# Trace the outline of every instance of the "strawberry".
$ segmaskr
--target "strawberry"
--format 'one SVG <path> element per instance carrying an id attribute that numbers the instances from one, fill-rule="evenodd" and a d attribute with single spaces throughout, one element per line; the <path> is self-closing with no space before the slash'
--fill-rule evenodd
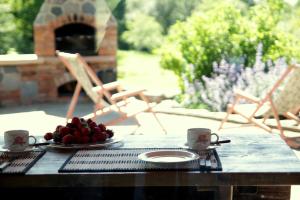
<path id="1" fill-rule="evenodd" d="M 85 144 L 89 143 L 90 139 L 88 136 L 82 136 L 81 139 L 81 143 Z"/>
<path id="2" fill-rule="evenodd" d="M 96 143 L 98 140 L 97 135 L 93 135 L 92 138 L 92 143 Z"/>
<path id="3" fill-rule="evenodd" d="M 45 140 L 49 140 L 53 139 L 55 143 L 62 143 L 66 144 L 79 143 L 86 144 L 92 142 L 92 143 L 101 142 L 105 141 L 108 138 L 110 138 L 114 136 L 114 132 L 106 127 L 102 122 L 98 124 L 91 119 L 86 120 L 83 118 L 73 117 L 70 123 L 67 123 L 66 126 L 58 125 L 53 133 L 49 132 L 44 135 Z"/>
<path id="4" fill-rule="evenodd" d="M 78 130 L 74 128 L 69 128 L 69 134 L 72 134 L 72 136 L 75 132 L 76 131 Z"/>
<path id="5" fill-rule="evenodd" d="M 72 120 L 72 122 L 71 122 L 75 128 L 76 127 L 79 131 L 82 127 L 82 124 L 80 119 L 76 117 L 75 116 Z"/>
<path id="6" fill-rule="evenodd" d="M 106 133 L 108 136 L 108 138 L 110 138 L 114 136 L 114 132 L 110 129 L 108 129 L 107 128 Z"/>
<path id="7" fill-rule="evenodd" d="M 60 133 L 61 137 L 63 137 L 71 132 L 70 129 L 71 128 L 65 127 L 61 127 L 59 130 L 59 135 Z"/>
<path id="8" fill-rule="evenodd" d="M 99 134 L 95 134 L 95 135 L 97 139 L 97 141 L 102 142 L 106 140 L 107 139 L 107 135 L 105 133 L 101 133 Z"/>
<path id="9" fill-rule="evenodd" d="M 106 126 L 104 124 L 100 123 L 98 126 L 101 130 L 102 131 L 106 131 Z"/>
<path id="10" fill-rule="evenodd" d="M 77 130 L 75 131 L 74 131 L 73 135 L 76 136 L 81 137 L 81 132 Z"/>
<path id="11" fill-rule="evenodd" d="M 53 134 L 50 132 L 49 132 L 44 135 L 44 139 L 48 141 L 49 140 L 53 139 Z"/>
<path id="12" fill-rule="evenodd" d="M 82 136 L 80 131 L 76 130 L 73 134 L 74 138 L 74 143 L 81 143 L 81 136 Z"/>
<path id="13" fill-rule="evenodd" d="M 81 123 L 80 123 L 76 125 L 76 129 L 79 130 L 81 130 L 82 126 L 83 127 Z"/>
<path id="14" fill-rule="evenodd" d="M 94 122 L 92 122 L 88 124 L 90 128 L 98 127 L 96 126 L 98 125 Z"/>
<path id="15" fill-rule="evenodd" d="M 71 128 L 76 128 L 76 126 L 75 125 L 71 123 L 67 123 L 66 127 Z"/>
<path id="16" fill-rule="evenodd" d="M 59 132 L 57 131 L 56 130 L 53 134 L 53 138 L 54 142 L 56 142 L 60 143 L 61 142 L 61 138 L 62 138 Z"/>
<path id="17" fill-rule="evenodd" d="M 102 131 L 101 130 L 99 127 L 95 127 L 92 129 L 94 134 L 101 134 Z"/>
<path id="18" fill-rule="evenodd" d="M 76 126 L 79 124 L 81 124 L 81 122 L 79 118 L 77 117 L 73 117 L 71 123 Z"/>
<path id="19" fill-rule="evenodd" d="M 74 142 L 74 136 L 70 134 L 65 135 L 62 139 L 62 142 L 65 144 L 70 144 Z"/>
<path id="20" fill-rule="evenodd" d="M 62 125 L 58 125 L 56 128 L 56 131 L 60 131 L 58 130 L 63 127 Z"/>
<path id="21" fill-rule="evenodd" d="M 83 128 L 85 127 L 81 128 L 81 134 L 84 136 L 88 136 L 90 133 L 90 129 L 88 128 Z"/>
<path id="22" fill-rule="evenodd" d="M 89 125 L 92 121 L 93 123 L 92 119 L 88 119 L 87 122 Z"/>

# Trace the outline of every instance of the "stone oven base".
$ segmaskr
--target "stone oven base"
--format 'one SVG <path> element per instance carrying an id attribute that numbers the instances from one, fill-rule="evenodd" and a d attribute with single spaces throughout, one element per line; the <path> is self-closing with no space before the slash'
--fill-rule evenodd
<path id="1" fill-rule="evenodd" d="M 29 54 L 27 55 L 14 55 L 0 56 L 0 106 L 4 106 L 20 104 L 30 104 L 39 102 L 70 101 L 70 94 L 59 94 L 59 89 L 57 88 L 75 81 L 57 57 L 39 57 L 34 54 Z M 89 56 L 84 57 L 97 73 L 100 79 L 105 83 L 117 80 L 116 79 L 116 61 L 114 57 L 110 56 Z"/>

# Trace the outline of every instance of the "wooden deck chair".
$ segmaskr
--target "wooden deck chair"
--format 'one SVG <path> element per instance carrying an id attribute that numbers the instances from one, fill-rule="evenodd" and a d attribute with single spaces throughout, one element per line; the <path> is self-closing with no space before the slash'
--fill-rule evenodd
<path id="1" fill-rule="evenodd" d="M 282 137 L 285 138 L 282 126 L 280 122 L 279 116 L 283 115 L 288 118 L 295 120 L 299 125 L 300 121 L 297 115 L 299 113 L 300 105 L 300 69 L 299 65 L 290 65 L 276 82 L 266 95 L 266 96 L 261 99 L 254 96 L 246 93 L 242 91 L 235 91 L 235 99 L 233 103 L 228 105 L 227 109 L 227 113 L 225 117 L 222 121 L 220 125 L 219 130 L 223 128 L 224 123 L 228 120 L 229 115 L 232 113 L 236 113 L 248 120 L 248 122 L 258 126 L 269 132 L 273 131 L 270 127 L 265 124 L 266 120 L 272 115 L 276 121 L 276 125 L 279 130 Z M 249 104 L 238 104 L 242 99 L 251 103 Z M 258 120 L 255 116 L 263 116 L 263 120 Z M 274 92 L 281 87 L 276 96 L 274 98 Z"/>
<path id="2" fill-rule="evenodd" d="M 116 112 L 121 116 L 117 118 L 112 120 L 104 124 L 108 125 L 112 125 L 118 123 L 131 117 L 136 121 L 139 126 L 141 125 L 136 118 L 136 114 L 147 111 L 152 113 L 162 130 L 166 133 L 166 131 L 157 117 L 155 111 L 154 113 L 152 109 L 156 103 L 150 103 L 147 98 L 144 94 L 145 89 L 127 90 L 123 89 L 119 82 L 113 82 L 105 84 L 98 78 L 96 74 L 93 70 L 79 54 L 74 54 L 61 52 L 57 51 L 57 55 L 77 81 L 77 84 L 66 116 L 67 120 L 72 118 L 75 107 L 82 88 L 91 99 L 94 103 L 94 110 L 92 115 L 95 120 L 96 116 L 103 115 L 112 112 Z M 112 91 L 117 91 L 116 93 L 112 94 Z"/>

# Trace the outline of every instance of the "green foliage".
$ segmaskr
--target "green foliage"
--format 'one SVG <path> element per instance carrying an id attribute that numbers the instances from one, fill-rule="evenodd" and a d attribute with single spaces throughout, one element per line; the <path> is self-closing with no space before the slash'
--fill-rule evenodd
<path id="1" fill-rule="evenodd" d="M 146 22 L 138 29 L 145 33 L 150 30 L 155 32 L 150 34 L 150 39 L 148 40 L 158 37 L 161 41 L 161 33 L 166 34 L 170 26 L 179 20 L 180 21 L 186 19 L 202 0 L 182 0 L 178 1 L 168 0 L 107 0 L 107 4 L 111 9 L 118 22 L 118 43 L 120 48 L 125 49 L 129 48 L 128 40 L 124 38 L 131 40 L 127 37 L 121 37 L 125 31 L 134 31 L 125 26 L 128 24 L 137 23 L 142 20 L 135 19 L 141 15 L 141 14 L 146 15 Z M 15 49 L 20 53 L 33 53 L 33 23 L 41 5 L 45 1 L 41 0 L 1 0 L 1 5 L 3 4 L 10 9 L 5 12 L 1 10 L 0 21 L 5 21 L 3 29 L 1 31 L 1 41 L 6 42 L 0 44 L 2 52 L 7 52 L 9 46 L 9 49 Z M 150 49 L 157 45 L 157 41 L 155 44 L 146 47 L 142 47 L 142 49 Z M 131 47 L 135 47 L 137 44 L 130 43 Z M 148 28 L 148 21 L 150 24 L 151 28 Z"/>
<path id="2" fill-rule="evenodd" d="M 158 45 L 162 43 L 162 36 L 168 32 L 170 26 L 174 24 L 177 21 L 181 21 L 185 19 L 190 16 L 192 12 L 199 4 L 202 0 L 182 0 L 178 1 L 168 0 L 127 0 L 126 3 L 126 26 L 127 30 L 122 38 L 127 42 L 134 48 L 138 50 L 143 49 L 151 50 Z M 133 25 L 138 25 L 138 24 L 142 26 L 138 27 L 133 27 Z M 142 40 L 148 40 L 142 43 L 148 43 L 146 44 L 141 44 Z M 140 37 L 138 34 L 136 34 L 140 32 L 143 34 Z M 155 44 L 151 44 L 150 40 L 153 40 Z M 145 20 L 143 24 L 140 18 Z M 130 34 L 134 34 L 131 38 Z M 134 42 L 137 38 L 138 42 Z"/>
<path id="3" fill-rule="evenodd" d="M 126 3 L 126 17 L 127 19 L 131 19 L 135 17 L 136 14 L 138 14 L 142 13 L 146 15 L 151 15 L 154 9 L 154 7 L 156 0 L 151 1 L 145 0 L 127 0 Z"/>
<path id="4" fill-rule="evenodd" d="M 0 53 L 7 53 L 9 49 L 16 49 L 20 53 L 33 53 L 33 25 L 35 17 L 36 17 L 40 7 L 44 1 L 42 0 L 1 0 L 4 2 L 0 4 L 0 20 L 2 27 L 0 34 Z M 126 0 L 109 0 L 107 2 L 118 22 L 118 27 L 119 39 L 122 33 L 125 29 L 125 8 Z M 120 47 L 126 47 L 126 43 L 119 40 Z"/>
<path id="5" fill-rule="evenodd" d="M 14 49 L 21 53 L 33 53 L 33 25 L 35 17 L 36 17 L 40 7 L 44 1 L 42 0 L 1 0 L 0 7 L 0 20 L 1 24 L 0 37 L 0 53 L 7 53 L 10 49 Z M 121 34 L 125 31 L 125 14 L 126 0 L 109 0 L 107 2 L 118 22 L 118 26 L 119 40 L 120 47 L 126 47 L 127 44 L 121 41 L 120 38 Z"/>
<path id="6" fill-rule="evenodd" d="M 112 11 L 112 13 L 116 19 L 117 20 L 118 28 L 118 45 L 120 49 L 128 49 L 128 45 L 126 41 L 123 40 L 121 36 L 126 30 L 125 11 L 126 13 L 126 0 L 111 0 L 106 2 L 108 3 Z M 112 4 L 114 5 L 111 5 Z"/>
<path id="7" fill-rule="evenodd" d="M 136 49 L 139 50 L 143 50 L 150 51 L 155 48 L 159 47 L 162 42 L 163 38 L 162 33 L 162 29 L 160 25 L 153 17 L 143 14 L 142 15 L 141 13 L 136 15 L 136 17 L 126 23 L 127 27 L 128 30 L 124 32 L 122 38 L 130 44 Z"/>
<path id="8" fill-rule="evenodd" d="M 201 7 L 193 15 L 184 22 L 179 22 L 172 26 L 169 34 L 161 51 L 162 56 L 161 63 L 162 67 L 173 71 L 181 78 L 184 73 L 188 76 L 186 68 L 189 63 L 195 65 L 195 77 L 199 79 L 203 75 L 209 76 L 212 70 L 212 66 L 214 62 L 218 63 L 223 59 L 229 62 L 236 60 L 248 66 L 253 66 L 255 60 L 256 48 L 260 42 L 263 44 L 263 60 L 265 61 L 269 59 L 274 60 L 280 57 L 284 57 L 288 60 L 299 57 L 299 40 L 292 35 L 276 27 L 280 21 L 287 6 L 283 1 L 268 0 L 251 7 L 246 11 L 240 3 L 235 4 L 231 1 L 218 1 L 214 4 L 205 5 L 205 1 Z"/>
<path id="9" fill-rule="evenodd" d="M 147 51 L 152 50 L 152 45 L 147 41 L 143 41 L 144 39 L 156 37 L 154 33 L 158 33 L 159 37 L 161 37 L 161 27 L 150 14 L 153 8 L 155 1 L 139 0 L 126 0 L 126 7 L 125 24 L 126 30 L 122 33 L 121 40 L 129 45 L 129 49 L 141 50 L 145 50 Z M 155 32 L 147 32 L 153 30 Z M 158 31 L 153 29 L 158 28 Z M 141 20 L 147 20 L 144 22 Z M 150 23 L 150 27 L 149 24 L 147 24 Z"/>
<path id="10" fill-rule="evenodd" d="M 164 30 L 164 33 L 167 33 L 170 26 L 176 23 L 176 21 L 182 21 L 184 20 L 191 15 L 192 11 L 198 6 L 201 1 L 199 0 L 183 0 L 179 1 L 169 0 L 157 0 L 154 5 L 153 11 L 151 13 L 162 26 Z"/>
<path id="11" fill-rule="evenodd" d="M 16 51 L 20 53 L 33 53 L 33 22 L 36 16 L 43 1 L 27 0 L 2 0 L 0 4 L 0 22 L 1 26 L 0 35 L 0 53 L 3 54 L 7 53 L 10 51 Z"/>
<path id="12" fill-rule="evenodd" d="M 11 0 L 10 3 L 12 8 L 12 12 L 15 18 L 14 22 L 16 26 L 16 30 L 19 37 L 19 41 L 17 44 L 16 48 L 18 52 L 23 53 L 32 53 L 33 51 L 33 23 L 41 5 L 42 5 L 43 1 L 29 0 Z"/>
<path id="13" fill-rule="evenodd" d="M 116 7 L 120 6 L 120 4 L 124 4 L 125 2 L 125 0 L 106 0 L 106 3 L 109 8 L 112 12 L 116 10 Z"/>
<path id="14" fill-rule="evenodd" d="M 0 33 L 0 54 L 4 54 L 6 53 L 15 46 L 14 44 L 15 42 L 12 36 L 14 33 L 16 28 L 14 24 L 14 17 L 11 13 L 11 11 L 8 1 L 2 1 L 0 4 L 0 22 L 1 26 Z"/>

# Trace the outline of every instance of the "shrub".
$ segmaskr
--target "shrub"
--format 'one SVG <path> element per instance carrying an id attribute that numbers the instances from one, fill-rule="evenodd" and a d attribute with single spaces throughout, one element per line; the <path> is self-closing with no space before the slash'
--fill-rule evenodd
<path id="1" fill-rule="evenodd" d="M 261 59 L 262 45 L 259 45 L 258 52 L 256 56 L 256 62 L 252 68 L 245 68 L 242 61 L 236 61 L 233 63 L 229 63 L 224 60 L 221 61 L 220 64 L 214 63 L 212 75 L 211 77 L 203 76 L 200 80 L 193 77 L 189 78 L 185 76 L 183 77 L 185 84 L 184 83 L 185 92 L 183 104 L 187 105 L 191 105 L 205 103 L 211 110 L 218 111 L 225 111 L 228 103 L 233 101 L 235 89 L 240 89 L 258 97 L 263 96 L 265 92 L 269 89 L 283 72 L 287 65 L 286 64 L 284 59 L 278 59 L 275 63 L 269 62 L 266 65 Z M 194 74 L 193 69 L 194 71 L 193 65 L 189 65 L 189 74 Z"/>
<path id="2" fill-rule="evenodd" d="M 282 13 L 287 6 L 281 1 L 269 1 L 252 6 L 247 10 L 243 9 L 239 6 L 227 1 L 220 1 L 219 3 L 205 10 L 199 10 L 192 15 L 187 21 L 178 23 L 171 27 L 168 37 L 166 38 L 166 42 L 161 50 L 161 67 L 174 71 L 179 77 L 182 90 L 184 84 L 183 75 L 189 71 L 189 63 L 193 64 L 194 68 L 194 77 L 200 80 L 202 75 L 209 76 L 213 69 L 213 62 L 219 63 L 223 60 L 227 63 L 232 63 L 232 60 L 241 60 L 243 65 L 247 67 L 254 65 L 255 61 L 256 48 L 260 42 L 263 44 L 263 50 L 262 61 L 272 60 L 273 61 L 284 56 L 288 62 L 290 59 L 299 57 L 299 40 L 292 35 L 278 28 L 277 25 L 281 19 Z"/>
<path id="3" fill-rule="evenodd" d="M 143 14 L 138 14 L 132 19 L 128 21 L 127 21 L 126 25 L 128 30 L 123 33 L 122 38 L 127 42 L 132 45 L 135 49 L 140 50 L 145 50 L 150 51 L 158 47 L 162 43 L 163 39 L 162 32 L 162 28 L 159 23 L 154 19 L 156 18 Z"/>
<path id="4" fill-rule="evenodd" d="M 15 41 L 13 37 L 11 36 L 17 36 L 13 33 L 15 33 L 16 27 L 13 22 L 14 22 L 14 17 L 11 13 L 11 9 L 8 3 L 2 3 L 1 1 L 0 6 L 0 22 L 1 26 L 0 33 L 0 54 L 4 54 L 8 52 L 13 46 L 14 48 Z"/>

